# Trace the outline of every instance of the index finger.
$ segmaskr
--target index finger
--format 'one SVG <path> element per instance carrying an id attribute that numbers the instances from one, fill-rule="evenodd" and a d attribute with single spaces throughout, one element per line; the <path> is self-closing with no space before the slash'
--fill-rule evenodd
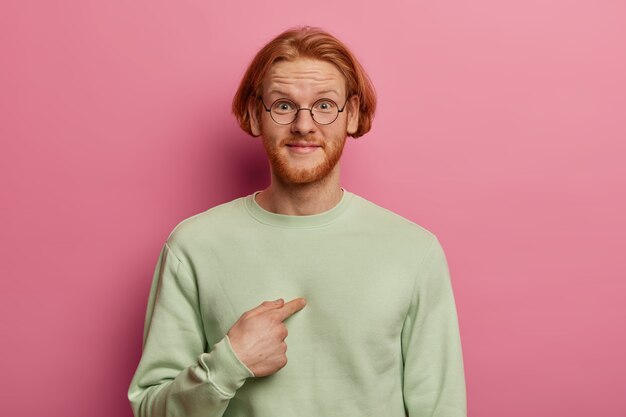
<path id="1" fill-rule="evenodd" d="M 281 321 L 283 321 L 295 313 L 299 311 L 304 308 L 306 304 L 306 300 L 301 297 L 290 301 L 286 303 L 281 307 L 276 309 L 277 314 Z"/>
<path id="2" fill-rule="evenodd" d="M 284 300 L 281 298 L 273 301 L 265 301 L 248 311 L 246 313 L 250 316 L 256 315 L 263 312 L 271 309 L 275 309 L 280 307 L 284 304 Z"/>

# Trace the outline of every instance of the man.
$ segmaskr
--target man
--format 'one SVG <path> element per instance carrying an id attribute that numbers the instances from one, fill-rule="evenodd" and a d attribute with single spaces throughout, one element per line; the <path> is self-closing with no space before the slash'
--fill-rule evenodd
<path id="1" fill-rule="evenodd" d="M 250 65 L 235 96 L 232 108 L 244 131 L 261 138 L 271 167 L 271 183 L 266 189 L 232 201 L 186 219 L 174 228 L 160 254 L 150 293 L 145 324 L 143 354 L 128 393 L 135 416 L 276 417 L 373 417 L 428 416 L 457 417 L 466 415 L 464 374 L 456 311 L 445 255 L 435 234 L 340 187 L 339 161 L 347 136 L 360 137 L 370 129 L 376 101 L 374 91 L 361 65 L 344 45 L 326 32 L 309 27 L 286 31 L 263 48 Z"/>

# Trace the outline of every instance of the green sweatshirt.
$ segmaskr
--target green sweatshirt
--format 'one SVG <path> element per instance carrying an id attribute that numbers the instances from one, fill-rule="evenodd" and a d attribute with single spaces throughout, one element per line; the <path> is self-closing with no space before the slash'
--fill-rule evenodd
<path id="1" fill-rule="evenodd" d="M 466 416 L 465 380 L 457 317 L 446 258 L 438 239 L 429 231 L 344 189 L 342 200 L 333 208 L 320 214 L 304 216 L 281 215 L 264 210 L 254 199 L 255 193 L 218 206 L 184 220 L 173 229 L 160 253 L 150 292 L 145 322 L 142 357 L 127 393 L 136 417 L 371 417 Z M 242 314 L 263 302 L 282 298 L 286 301 L 305 296 L 308 305 L 286 320 L 288 364 L 273 375 L 258 378 L 238 359 L 225 334 Z"/>

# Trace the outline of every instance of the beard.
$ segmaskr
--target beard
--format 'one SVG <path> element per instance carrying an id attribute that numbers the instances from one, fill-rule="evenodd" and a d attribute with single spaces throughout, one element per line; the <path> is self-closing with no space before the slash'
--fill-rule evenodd
<path id="1" fill-rule="evenodd" d="M 339 137 L 335 137 L 325 142 L 320 141 L 311 135 L 303 136 L 290 136 L 282 140 L 277 144 L 271 140 L 266 140 L 263 135 L 263 145 L 267 154 L 271 167 L 273 173 L 279 181 L 288 184 L 296 184 L 300 185 L 309 184 L 321 181 L 330 174 L 340 160 L 347 137 L 344 133 L 343 138 Z M 315 166 L 306 168 L 297 168 L 292 165 L 290 160 L 284 153 L 286 148 L 286 144 L 298 141 L 299 140 L 304 140 L 308 142 L 313 142 L 320 145 L 320 148 L 313 153 L 317 153 L 321 152 L 323 156 L 323 160 L 317 163 Z"/>

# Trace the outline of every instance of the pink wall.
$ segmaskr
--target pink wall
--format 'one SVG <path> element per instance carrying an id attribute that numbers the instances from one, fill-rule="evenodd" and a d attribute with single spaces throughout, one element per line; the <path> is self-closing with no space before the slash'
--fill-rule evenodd
<path id="1" fill-rule="evenodd" d="M 470 417 L 625 416 L 626 269 L 624 265 L 626 196 L 626 3 L 606 0 L 568 1 L 383 1 L 367 7 L 362 1 L 281 2 L 278 10 L 273 2 L 129 1 L 7 1 L 0 4 L 0 170 L 2 230 L 0 308 L 1 338 L 0 416 L 131 416 L 125 393 L 140 356 L 142 328 L 148 290 L 160 246 L 178 220 L 264 186 L 268 177 L 260 143 L 240 132 L 229 112 L 230 100 L 246 65 L 260 46 L 286 27 L 301 24 L 321 25 L 346 41 L 363 61 L 379 92 L 379 109 L 372 133 L 348 144 L 342 169 L 344 187 L 435 231 L 446 249 L 457 299 L 466 365 Z"/>

